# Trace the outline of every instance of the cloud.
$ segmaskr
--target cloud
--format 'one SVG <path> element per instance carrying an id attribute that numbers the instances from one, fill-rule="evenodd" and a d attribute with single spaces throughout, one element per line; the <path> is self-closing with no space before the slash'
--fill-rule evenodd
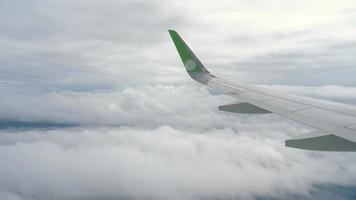
<path id="1" fill-rule="evenodd" d="M 3 47 L 0 51 L 0 84 L 7 88 L 45 91 L 114 89 L 140 85 L 165 83 L 174 84 L 181 83 L 184 72 L 176 52 L 167 32 L 169 28 L 177 29 L 212 71 L 220 75 L 243 81 L 276 84 L 312 84 L 316 85 L 331 84 L 355 85 L 350 74 L 354 74 L 353 63 L 354 47 L 355 42 L 353 24 L 350 18 L 353 14 L 349 11 L 355 7 L 352 1 L 331 2 L 315 2 L 311 6 L 309 0 L 296 3 L 284 2 L 252 2 L 224 0 L 217 5 L 215 1 L 205 1 L 203 6 L 198 2 L 132 1 L 106 1 L 39 1 L 33 2 L 1 1 L 0 42 Z M 261 79 L 260 73 L 269 74 Z"/>
<path id="2" fill-rule="evenodd" d="M 61 90 L 66 89 L 75 90 L 108 89 L 131 85 L 140 85 L 155 78 L 165 70 L 158 67 L 169 68 L 157 59 L 163 48 L 159 45 L 169 40 L 167 29 L 171 26 L 178 27 L 185 20 L 168 11 L 163 4 L 159 4 L 155 1 L 107 1 L 103 2 L 91 1 L 72 2 L 68 1 L 46 1 L 30 2 L 23 4 L 16 1 L 6 1 L 1 3 L 2 8 L 0 25 L 4 30 L 0 35 L 0 41 L 3 47 L 0 51 L 0 61 L 1 83 L 7 87 L 35 90 Z M 13 13 L 21 12 L 18 16 Z M 160 59 L 165 59 L 163 55 Z"/>
<path id="3" fill-rule="evenodd" d="M 114 91 L 110 90 L 84 92 L 66 91 L 43 93 L 29 93 L 8 91 L 4 91 L 0 96 L 2 100 L 0 103 L 0 120 L 5 121 L 38 122 L 86 125 L 110 125 L 121 126 L 119 125 L 146 127 L 156 127 L 163 124 L 175 127 L 182 127 L 187 126 L 197 128 L 210 128 L 216 125 L 222 113 L 217 111 L 218 105 L 228 104 L 236 100 L 227 96 L 212 96 L 205 87 L 196 84 L 179 86 L 169 85 L 143 86 Z M 350 103 L 354 102 L 356 98 L 356 92 L 354 87 L 336 86 L 313 86 L 261 85 L 261 86 L 288 92 L 329 100 L 333 100 L 341 102 Z M 227 115 L 228 121 L 221 124 L 226 125 L 233 122 L 240 115 Z M 202 120 L 206 123 L 201 124 Z"/>
<path id="4" fill-rule="evenodd" d="M 4 195 L 18 196 L 24 199 L 118 199 L 141 199 L 145 198 L 158 199 L 230 199 L 235 198 L 252 199 L 256 196 L 261 196 L 275 198 L 282 198 L 289 194 L 308 196 L 314 184 L 326 183 L 346 185 L 352 184 L 355 179 L 354 162 L 348 161 L 349 156 L 342 154 L 328 154 L 303 152 L 285 148 L 277 142 L 269 139 L 261 140 L 256 140 L 251 137 L 248 132 L 239 134 L 228 128 L 196 132 L 192 131 L 181 131 L 166 126 L 153 129 L 143 130 L 126 127 L 118 128 L 109 128 L 87 129 L 78 128 L 41 131 L 26 131 L 15 134 L 11 132 L 2 131 L 1 136 L 0 157 L 5 161 L 0 170 L 0 185 Z M 338 163 L 345 163 L 341 169 Z M 22 168 L 13 168 L 14 164 Z M 289 129 L 286 123 L 285 128 Z"/>
<path id="5" fill-rule="evenodd" d="M 291 198 L 295 196 L 306 199 L 316 194 L 324 194 L 318 185 L 332 184 L 338 187 L 352 187 L 355 178 L 354 155 L 345 153 L 319 153 L 286 148 L 283 144 L 284 139 L 308 132 L 308 129 L 272 115 L 258 116 L 235 115 L 216 111 L 216 107 L 224 103 L 230 103 L 232 99 L 225 96 L 210 96 L 207 90 L 197 86 L 166 86 L 159 85 L 131 88 L 118 92 L 87 93 L 79 92 L 63 92 L 32 96 L 28 95 L 14 97 L 9 94 L 3 95 L 13 101 L 2 101 L 2 116 L 12 116 L 12 120 L 40 122 L 44 121 L 58 123 L 76 123 L 81 126 L 70 128 L 51 127 L 42 129 L 25 128 L 21 129 L 12 128 L 0 130 L 0 159 L 5 161 L 0 170 L 0 195 L 5 199 L 118 199 L 141 199 L 145 198 L 160 199 L 230 199 L 234 198 L 253 199 L 258 197 L 271 198 Z M 313 90 L 305 87 L 299 91 Z M 325 95 L 325 90 L 318 92 Z M 335 194 L 342 199 L 342 194 Z"/>
<path id="6" fill-rule="evenodd" d="M 86 124 L 113 125 L 127 125 L 134 126 L 138 123 L 140 127 L 147 126 L 154 127 L 161 124 L 180 125 L 189 123 L 195 127 L 203 127 L 207 125 L 199 123 L 198 118 L 213 113 L 213 111 L 219 104 L 213 99 L 209 102 L 209 92 L 202 87 L 176 86 L 170 86 L 158 85 L 156 86 L 145 86 L 134 88 L 128 88 L 121 91 L 77 92 L 68 91 L 37 94 L 17 93 L 10 92 L 2 94 L 2 99 L 0 113 L 3 121 L 15 120 L 27 122 L 48 122 Z M 222 97 L 226 102 L 233 100 L 227 97 Z M 216 103 L 216 105 L 211 104 Z"/>

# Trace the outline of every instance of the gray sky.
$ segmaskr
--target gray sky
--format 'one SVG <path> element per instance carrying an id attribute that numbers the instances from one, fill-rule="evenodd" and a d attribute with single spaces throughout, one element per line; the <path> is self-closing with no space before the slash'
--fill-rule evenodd
<path id="1" fill-rule="evenodd" d="M 352 1 L 244 1 L 229 0 L 211 1 L 149 1 L 127 0 L 29 1 L 5 0 L 0 2 L 0 158 L 0 199 L 8 200 L 87 199 L 179 199 L 187 200 L 216 199 L 355 199 L 356 159 L 354 153 L 327 153 L 303 151 L 284 147 L 283 140 L 312 130 L 274 115 L 254 116 L 234 115 L 217 111 L 217 106 L 233 102 L 232 98 L 219 95 L 190 80 L 169 37 L 167 29 L 176 29 L 213 74 L 232 80 L 247 82 L 315 97 L 347 103 L 356 104 L 355 56 L 356 52 L 356 3 Z"/>

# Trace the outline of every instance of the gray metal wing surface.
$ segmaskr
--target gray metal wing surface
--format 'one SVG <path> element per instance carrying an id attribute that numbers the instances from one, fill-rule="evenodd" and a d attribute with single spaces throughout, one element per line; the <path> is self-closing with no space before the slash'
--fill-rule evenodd
<path id="1" fill-rule="evenodd" d="M 290 139 L 285 142 L 285 146 L 309 150 L 328 151 L 356 151 L 356 107 L 354 106 L 326 101 L 287 93 L 241 83 L 228 81 L 214 76 L 209 72 L 189 48 L 177 32 L 170 30 L 169 32 L 186 69 L 190 76 L 195 80 L 207 86 L 215 89 L 225 94 L 238 99 L 237 103 L 219 106 L 219 110 L 230 112 L 245 114 L 257 114 L 274 113 L 317 130 L 295 138 Z"/>

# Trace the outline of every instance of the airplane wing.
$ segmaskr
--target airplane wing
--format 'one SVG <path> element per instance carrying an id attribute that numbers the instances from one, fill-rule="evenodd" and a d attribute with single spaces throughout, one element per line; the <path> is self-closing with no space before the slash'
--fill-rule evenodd
<path id="1" fill-rule="evenodd" d="M 257 114 L 274 113 L 308 126 L 317 130 L 306 134 L 286 141 L 285 145 L 289 147 L 311 150 L 326 151 L 356 151 L 356 107 L 354 106 L 337 103 L 306 97 L 289 94 L 277 91 L 236 82 L 231 82 L 217 77 L 211 74 L 204 66 L 179 35 L 175 30 L 169 30 L 170 34 L 188 74 L 195 80 L 207 86 L 215 89 L 227 95 L 237 98 L 239 101 L 228 105 L 219 106 L 219 110 L 236 113 L 247 114 Z"/>

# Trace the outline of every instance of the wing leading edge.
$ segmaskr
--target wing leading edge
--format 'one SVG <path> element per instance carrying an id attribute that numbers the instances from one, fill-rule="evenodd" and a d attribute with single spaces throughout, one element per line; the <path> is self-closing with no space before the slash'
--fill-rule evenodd
<path id="1" fill-rule="evenodd" d="M 219 110 L 245 114 L 257 114 L 274 113 L 308 126 L 317 130 L 308 134 L 287 140 L 284 144 L 289 147 L 311 150 L 326 151 L 356 151 L 356 107 L 348 105 L 331 102 L 300 96 L 283 93 L 268 89 L 240 83 L 232 82 L 216 77 L 209 72 L 176 31 L 169 30 L 170 34 L 182 61 L 189 75 L 195 80 L 207 86 L 238 99 L 240 102 L 222 106 L 219 106 Z"/>

